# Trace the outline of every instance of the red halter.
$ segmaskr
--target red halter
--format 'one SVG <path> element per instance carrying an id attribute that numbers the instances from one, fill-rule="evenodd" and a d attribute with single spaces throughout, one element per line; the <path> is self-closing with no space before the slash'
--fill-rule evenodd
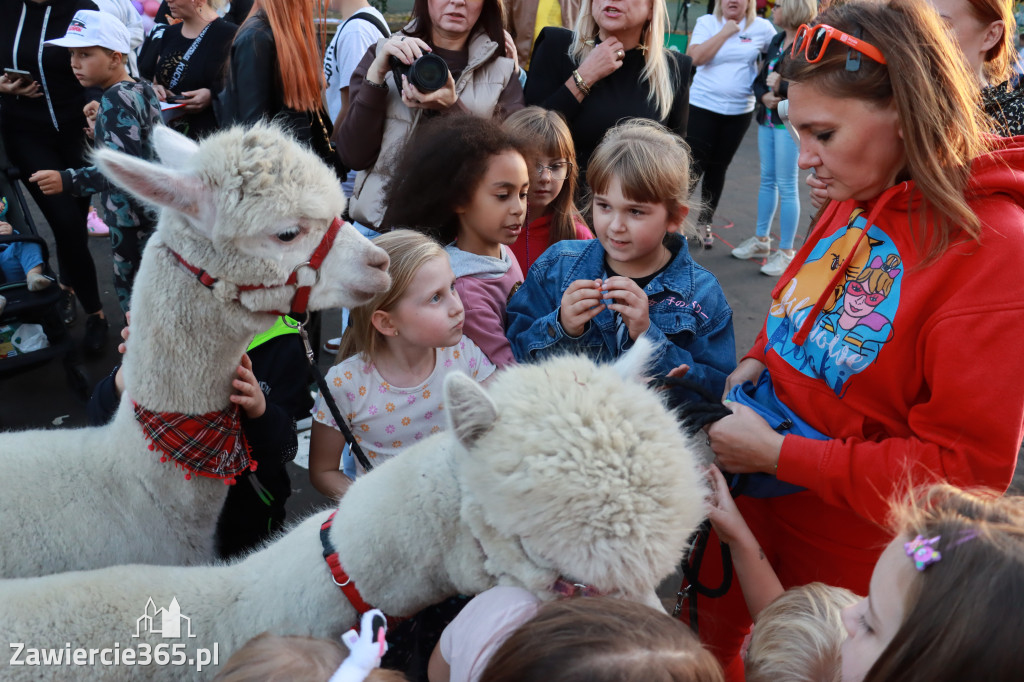
<path id="1" fill-rule="evenodd" d="M 292 300 L 291 312 L 298 315 L 305 313 L 312 287 L 320 281 L 320 268 L 334 244 L 337 235 L 343 223 L 342 219 L 335 217 L 322 239 L 307 261 L 297 264 L 283 285 L 238 285 L 236 289 L 240 292 L 283 286 L 292 286 L 298 284 L 298 271 L 306 266 L 313 271 L 315 278 L 312 284 L 298 287 Z M 189 263 L 173 249 L 169 249 L 172 255 L 188 270 L 196 276 L 198 280 L 203 286 L 212 289 L 214 284 L 219 280 L 204 270 Z M 280 315 L 286 315 L 290 311 L 264 311 Z"/>

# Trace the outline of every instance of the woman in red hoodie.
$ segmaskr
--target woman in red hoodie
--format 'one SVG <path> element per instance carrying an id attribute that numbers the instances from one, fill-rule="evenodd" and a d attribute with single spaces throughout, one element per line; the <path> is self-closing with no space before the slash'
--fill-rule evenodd
<path id="1" fill-rule="evenodd" d="M 891 497 L 909 486 L 939 481 L 1005 490 L 1011 481 L 1024 424 L 1024 356 L 1018 349 L 1024 330 L 1024 298 L 1019 276 L 1024 249 L 1024 143 L 986 136 L 975 83 L 951 42 L 942 21 L 929 4 L 909 0 L 851 1 L 820 15 L 813 26 L 799 29 L 784 74 L 789 83 L 789 116 L 800 135 L 799 167 L 813 170 L 829 194 L 807 240 L 774 289 L 768 315 L 756 343 L 726 382 L 727 402 L 733 413 L 709 427 L 707 436 L 722 469 L 769 485 L 766 498 L 740 497 L 740 507 L 785 587 L 820 581 L 866 594 L 873 564 L 889 539 L 882 527 Z M 700 631 L 736 679 L 743 679 L 736 657 L 749 622 L 738 587 L 721 599 L 701 599 Z M 714 586 L 721 573 L 717 551 L 708 551 L 700 582 Z"/>

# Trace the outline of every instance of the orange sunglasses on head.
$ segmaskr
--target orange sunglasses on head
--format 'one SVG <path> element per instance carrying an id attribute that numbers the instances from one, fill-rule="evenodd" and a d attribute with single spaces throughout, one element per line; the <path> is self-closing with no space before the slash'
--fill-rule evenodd
<path id="1" fill-rule="evenodd" d="M 851 50 L 847 58 L 846 71 L 858 71 L 860 64 L 859 54 L 863 54 L 874 61 L 883 65 L 887 63 L 883 55 L 876 47 L 865 41 L 826 24 L 820 24 L 812 27 L 804 23 L 798 29 L 791 48 L 791 56 L 795 57 L 802 51 L 807 63 L 816 63 L 821 59 L 831 41 L 835 39 L 847 46 Z"/>

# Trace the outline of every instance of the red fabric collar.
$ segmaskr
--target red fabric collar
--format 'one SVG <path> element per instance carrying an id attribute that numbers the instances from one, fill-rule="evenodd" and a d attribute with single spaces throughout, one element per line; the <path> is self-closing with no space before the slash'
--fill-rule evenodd
<path id="1" fill-rule="evenodd" d="M 334 244 L 337 235 L 343 223 L 341 219 L 335 217 L 322 239 L 308 260 L 296 266 L 283 285 L 237 285 L 237 290 L 241 292 L 281 286 L 292 286 L 298 284 L 298 271 L 306 266 L 315 273 L 314 284 L 319 281 L 320 276 L 319 269 Z M 290 311 L 265 311 L 280 315 L 285 315 L 292 313 L 298 315 L 305 313 L 311 291 L 313 285 L 303 285 L 298 287 L 292 301 Z M 198 281 L 204 286 L 211 289 L 220 280 L 211 275 L 206 271 L 188 262 L 179 254 L 168 247 L 171 254 L 178 260 L 180 264 L 197 277 Z"/>
<path id="2" fill-rule="evenodd" d="M 338 553 L 331 542 L 328 535 L 337 511 L 336 509 L 321 526 L 320 536 L 323 549 L 323 555 L 331 572 L 333 582 L 340 588 L 350 603 L 356 610 L 360 617 L 365 613 L 373 609 L 362 597 L 351 578 L 344 570 L 341 565 Z M 404 618 L 386 616 L 389 628 L 404 620 Z"/>
<path id="3" fill-rule="evenodd" d="M 133 401 L 136 419 L 142 428 L 146 438 L 150 440 L 149 449 L 161 451 L 161 462 L 171 461 L 186 471 L 185 479 L 191 479 L 191 474 L 223 480 L 225 484 L 231 485 L 236 482 L 235 476 L 247 470 L 256 471 L 257 462 L 250 457 L 248 444 L 242 432 L 238 406 L 199 415 L 188 415 L 177 413 L 159 413 L 148 410 Z"/>

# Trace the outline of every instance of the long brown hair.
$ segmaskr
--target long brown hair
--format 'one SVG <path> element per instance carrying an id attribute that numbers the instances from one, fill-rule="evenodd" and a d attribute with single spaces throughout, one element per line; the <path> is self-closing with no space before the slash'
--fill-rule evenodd
<path id="1" fill-rule="evenodd" d="M 959 682 L 965 680 L 1019 680 L 1024 666 L 1024 564 L 1024 497 L 1004 497 L 992 490 L 967 492 L 945 484 L 933 486 L 897 510 L 895 525 L 901 540 L 938 537 L 937 549 L 942 558 L 916 574 L 910 595 L 906 595 L 905 621 L 865 677 L 865 682 Z"/>
<path id="2" fill-rule="evenodd" d="M 908 162 L 900 177 L 914 180 L 925 201 L 912 224 L 913 237 L 930 262 L 946 251 L 953 237 L 961 228 L 976 240 L 980 238 L 980 222 L 965 198 L 972 160 L 986 150 L 982 132 L 986 130 L 975 76 L 971 75 L 964 60 L 950 57 L 959 53 L 940 17 L 928 3 L 917 0 L 886 0 L 882 2 L 854 1 L 835 5 L 816 19 L 815 24 L 826 24 L 850 34 L 857 35 L 879 49 L 887 61 L 886 66 L 862 56 L 858 71 L 846 71 L 848 48 L 834 40 L 819 61 L 810 65 L 802 52 L 784 61 L 782 77 L 791 82 L 807 83 L 830 97 L 862 99 L 881 107 L 895 106 Z"/>
<path id="3" fill-rule="evenodd" d="M 255 0 L 253 12 L 261 12 L 270 27 L 273 34 L 284 104 L 289 108 L 298 111 L 319 111 L 323 105 L 323 92 L 325 85 L 321 57 L 325 48 L 323 15 L 320 22 L 320 32 L 316 32 L 313 8 L 315 3 L 306 0 Z M 317 3 L 322 15 L 327 3 Z"/>
<path id="4" fill-rule="evenodd" d="M 486 33 L 491 40 L 498 44 L 498 48 L 485 62 L 486 64 L 504 55 L 504 30 L 503 11 L 500 0 L 480 0 L 483 4 L 480 16 L 470 31 L 471 38 L 479 29 Z M 423 40 L 433 46 L 433 26 L 429 11 L 428 0 L 415 0 L 411 14 L 412 19 L 411 26 L 402 30 L 405 34 Z"/>
<path id="5" fill-rule="evenodd" d="M 555 601 L 541 606 L 536 616 L 513 632 L 492 657 L 480 677 L 478 682 L 724 682 L 722 668 L 685 624 L 645 605 L 612 598 L 584 597 Z"/>
<path id="6" fill-rule="evenodd" d="M 384 234 L 374 239 L 374 244 L 387 252 L 390 259 L 389 272 L 392 282 L 387 290 L 378 294 L 367 303 L 351 309 L 348 325 L 343 335 L 337 358 L 337 362 L 358 354 L 367 362 L 373 362 L 385 339 L 372 323 L 372 315 L 376 310 L 390 311 L 402 299 L 419 268 L 428 261 L 436 257 L 449 258 L 440 243 L 425 234 L 408 229 L 398 229 Z"/>
<path id="7" fill-rule="evenodd" d="M 546 156 L 565 159 L 570 165 L 560 192 L 549 205 L 552 216 L 550 231 L 550 245 L 559 241 L 576 239 L 576 221 L 583 222 L 573 202 L 578 180 L 574 145 L 570 131 L 560 113 L 535 106 L 530 106 L 514 113 L 507 118 L 504 124 L 505 129 L 531 145 L 531 152 L 537 156 Z M 527 160 L 532 164 L 536 163 L 536 158 Z M 535 219 L 541 216 L 531 216 Z"/>

